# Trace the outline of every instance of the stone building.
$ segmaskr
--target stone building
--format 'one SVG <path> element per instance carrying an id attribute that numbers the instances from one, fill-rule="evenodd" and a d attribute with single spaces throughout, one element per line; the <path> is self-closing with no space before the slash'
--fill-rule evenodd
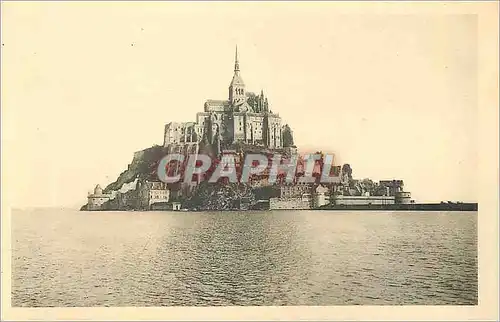
<path id="1" fill-rule="evenodd" d="M 403 180 L 382 180 L 380 181 L 379 182 L 380 186 L 385 187 L 387 191 L 386 195 L 390 196 L 394 196 L 399 192 L 403 191 L 404 187 L 404 183 Z"/>
<path id="2" fill-rule="evenodd" d="M 137 188 L 137 208 L 141 210 L 150 210 L 152 204 L 157 203 L 165 203 L 169 201 L 170 192 L 167 186 L 164 182 L 158 181 L 146 181 L 142 182 L 139 182 Z"/>
<path id="3" fill-rule="evenodd" d="M 198 153 L 198 144 L 203 141 L 207 143 L 225 147 L 238 142 L 260 146 L 272 149 L 293 146 L 292 132 L 289 126 L 282 126 L 281 117 L 270 110 L 268 100 L 262 90 L 260 94 L 248 92 L 240 72 L 240 68 L 237 49 L 236 49 L 234 73 L 228 89 L 228 100 L 207 100 L 204 105 L 204 111 L 197 113 L 195 122 L 176 123 L 172 122 L 166 124 L 164 135 L 164 147 L 168 148 L 168 152 L 185 152 L 190 149 L 192 153 Z M 285 145 L 282 143 L 285 136 Z"/>
<path id="4" fill-rule="evenodd" d="M 102 188 L 101 188 L 99 184 L 95 186 L 94 193 L 90 193 L 88 196 L 87 210 L 92 211 L 99 210 L 103 210 L 105 207 L 105 203 L 110 201 L 112 195 L 110 194 L 104 193 Z"/>
<path id="5" fill-rule="evenodd" d="M 411 193 L 407 191 L 404 191 L 404 184 L 403 180 L 383 180 L 379 182 L 380 186 L 385 187 L 387 191 L 385 195 L 395 197 L 395 203 L 400 204 L 409 204 L 413 202 L 411 198 Z"/>
<path id="6" fill-rule="evenodd" d="M 325 205 L 329 203 L 329 198 L 330 192 L 329 194 L 329 189 L 321 185 L 318 185 L 314 191 L 313 198 L 313 207 L 318 208 Z"/>

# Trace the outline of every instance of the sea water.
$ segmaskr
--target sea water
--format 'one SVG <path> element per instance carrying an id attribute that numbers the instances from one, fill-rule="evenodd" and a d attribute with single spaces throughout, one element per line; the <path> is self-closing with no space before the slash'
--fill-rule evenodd
<path id="1" fill-rule="evenodd" d="M 477 212 L 377 212 L 303 211 L 225 212 L 85 212 L 63 209 L 12 210 L 12 305 L 26 307 L 94 306 L 166 306 L 345 305 L 408 305 L 413 304 L 430 305 L 461 304 L 474 305 L 478 303 L 477 244 Z"/>

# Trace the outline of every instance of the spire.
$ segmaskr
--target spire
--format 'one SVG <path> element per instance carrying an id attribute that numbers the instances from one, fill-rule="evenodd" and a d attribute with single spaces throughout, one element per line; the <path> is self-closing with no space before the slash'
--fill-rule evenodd
<path id="1" fill-rule="evenodd" d="M 246 101 L 245 94 L 245 85 L 240 75 L 240 70 L 238 56 L 238 49 L 236 45 L 235 57 L 234 74 L 231 82 L 229 88 L 229 100 L 234 106 L 235 102 L 243 103 Z"/>
<path id="2" fill-rule="evenodd" d="M 236 44 L 235 60 L 235 64 L 234 71 L 236 73 L 240 71 L 238 57 L 238 49 Z"/>

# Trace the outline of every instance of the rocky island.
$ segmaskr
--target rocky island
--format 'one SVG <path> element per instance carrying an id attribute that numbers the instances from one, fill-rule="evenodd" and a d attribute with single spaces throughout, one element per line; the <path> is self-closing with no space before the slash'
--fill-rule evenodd
<path id="1" fill-rule="evenodd" d="M 163 146 L 156 145 L 135 153 L 132 161 L 116 180 L 102 189 L 99 184 L 88 196 L 88 202 L 80 208 L 87 211 L 104 210 L 188 210 L 209 211 L 267 209 L 417 209 L 410 193 L 404 190 L 403 180 L 394 179 L 375 182 L 369 179 L 357 180 L 353 178 L 353 170 L 349 164 L 338 165 L 332 164 L 330 172 L 337 180 L 324 183 L 320 181 L 321 170 L 325 163 L 325 153 L 316 151 L 320 158 L 313 161 L 312 181 L 304 183 L 299 179 L 305 175 L 307 158 L 300 156 L 294 141 L 293 132 L 289 124 L 283 124 L 281 117 L 271 110 L 269 102 L 263 91 L 258 94 L 247 91 L 241 75 L 237 48 L 236 50 L 233 76 L 228 89 L 228 100 L 206 100 L 203 112 L 197 112 L 195 122 L 171 123 L 165 124 Z M 167 155 L 205 155 L 214 161 L 205 174 L 214 172 L 220 162 L 229 158 L 240 176 L 247 156 L 256 153 L 266 156 L 271 161 L 277 155 L 283 160 L 297 160 L 296 174 L 292 181 L 286 180 L 286 174 L 278 173 L 276 181 L 269 181 L 269 168 L 258 174 L 252 174 L 247 182 L 228 182 L 225 178 L 211 183 L 206 175 L 194 175 L 195 180 L 187 182 L 165 182 L 159 179 L 158 170 L 163 158 Z"/>

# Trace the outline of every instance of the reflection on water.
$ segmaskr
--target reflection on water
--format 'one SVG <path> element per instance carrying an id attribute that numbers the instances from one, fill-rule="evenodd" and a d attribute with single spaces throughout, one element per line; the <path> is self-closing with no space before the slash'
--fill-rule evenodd
<path id="1" fill-rule="evenodd" d="M 427 305 L 460 304 L 477 305 L 477 213 L 397 212 L 347 212 L 305 211 L 198 213 L 174 212 L 86 212 L 41 209 L 12 211 L 13 264 L 12 306 L 172 306 L 283 305 L 422 304 Z"/>

